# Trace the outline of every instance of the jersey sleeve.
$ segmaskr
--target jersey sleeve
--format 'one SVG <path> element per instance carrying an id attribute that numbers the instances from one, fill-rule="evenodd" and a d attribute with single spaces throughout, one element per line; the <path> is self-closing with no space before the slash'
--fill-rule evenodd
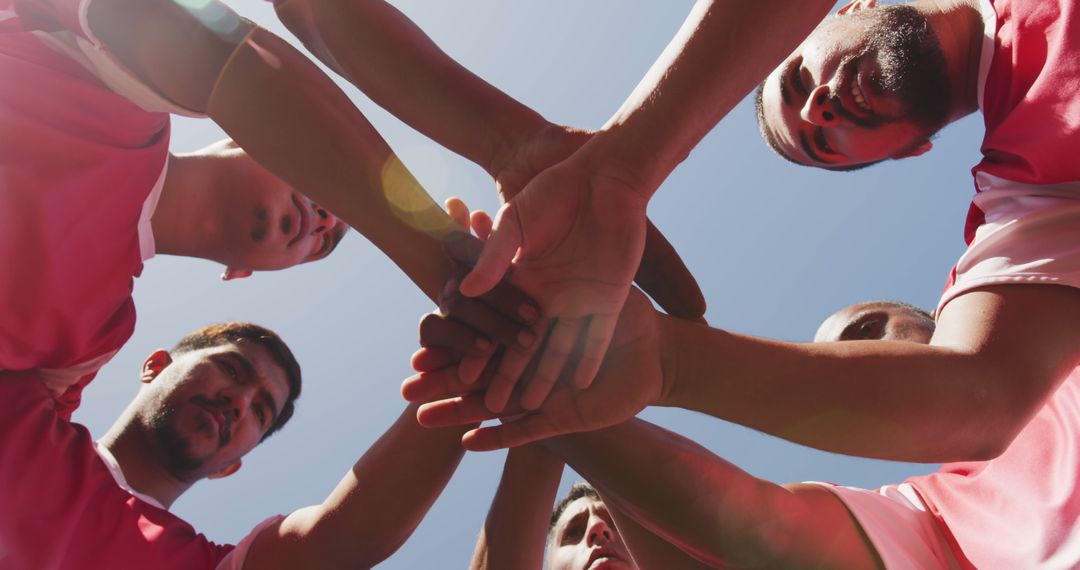
<path id="1" fill-rule="evenodd" d="M 973 207 L 982 213 L 980 223 L 976 226 L 968 248 L 957 263 L 938 306 L 938 312 L 951 300 L 970 290 L 991 285 L 1010 284 L 1046 284 L 1080 287 L 1080 183 L 1074 182 L 1049 185 L 1022 184 L 980 173 L 976 179 L 982 190 L 973 200 Z"/>

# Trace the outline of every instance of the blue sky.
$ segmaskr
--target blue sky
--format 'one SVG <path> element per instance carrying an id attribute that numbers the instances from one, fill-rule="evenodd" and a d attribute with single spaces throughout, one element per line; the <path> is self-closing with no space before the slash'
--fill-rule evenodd
<path id="1" fill-rule="evenodd" d="M 709 303 L 708 319 L 714 327 L 771 338 L 808 341 L 822 318 L 846 303 L 875 299 L 899 299 L 932 309 L 952 263 L 963 250 L 962 225 L 973 190 L 969 169 L 977 160 L 982 119 L 972 116 L 946 129 L 927 156 L 847 174 L 813 171 L 784 163 L 759 141 L 749 98 L 720 123 L 661 187 L 648 210 L 698 278 Z M 234 542 L 265 517 L 320 502 L 355 461 L 403 410 L 399 382 L 410 374 L 409 357 L 416 348 L 416 323 L 431 305 L 380 252 L 353 231 L 327 261 L 227 284 L 218 280 L 222 267 L 203 261 L 163 256 L 150 260 L 134 291 L 140 318 L 132 340 L 92 383 L 75 418 L 100 436 L 137 391 L 139 364 L 150 352 L 211 321 L 252 320 L 278 330 L 300 358 L 306 382 L 296 415 L 287 428 L 249 455 L 241 471 L 229 479 L 199 483 L 173 509 L 216 542 Z M 414 0 L 394 2 L 456 60 L 555 122 L 596 129 L 617 109 L 685 18 L 692 2 L 624 2 L 617 0 L 522 2 L 479 0 L 463 3 Z M 703 415 L 659 408 L 642 416 L 691 438 L 757 476 L 779 482 L 821 480 L 856 486 L 877 486 L 937 467 L 841 457 L 796 446 Z M 446 491 L 407 545 L 380 567 L 394 569 L 465 567 L 498 480 L 504 453 L 468 454 Z M 494 187 L 483 171 L 402 125 L 349 86 L 342 86 L 437 200 L 458 195 L 475 208 L 497 209 Z M 209 120 L 177 119 L 174 123 L 172 150 L 190 151 L 224 137 Z M 262 0 L 229 1 L 242 14 L 292 40 Z M 578 477 L 568 470 L 563 479 L 564 490 Z"/>

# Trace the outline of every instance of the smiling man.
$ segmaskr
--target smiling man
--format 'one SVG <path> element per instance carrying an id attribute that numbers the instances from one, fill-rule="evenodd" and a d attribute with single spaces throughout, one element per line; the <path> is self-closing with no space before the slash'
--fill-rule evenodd
<path id="1" fill-rule="evenodd" d="M 0 496 L 0 568 L 81 569 L 150 568 L 197 569 L 371 567 L 394 552 L 406 540 L 450 478 L 463 453 L 458 442 L 462 429 L 428 431 L 415 424 L 415 407 L 408 407 L 399 419 L 350 470 L 323 503 L 262 521 L 236 546 L 213 543 L 167 509 L 199 480 L 226 477 L 240 469 L 243 456 L 289 421 L 301 389 L 300 368 L 286 344 L 270 330 L 249 323 L 225 323 L 194 331 L 169 351 L 156 350 L 143 362 L 138 395 L 96 445 L 85 428 L 62 418 L 36 372 L 0 372 Z"/>

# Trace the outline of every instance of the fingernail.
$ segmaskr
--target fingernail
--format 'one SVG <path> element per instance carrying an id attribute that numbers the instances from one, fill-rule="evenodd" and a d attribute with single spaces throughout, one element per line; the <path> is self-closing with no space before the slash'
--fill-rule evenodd
<path id="1" fill-rule="evenodd" d="M 534 342 L 536 337 L 535 334 L 528 330 L 524 330 L 519 333 L 517 338 L 520 346 L 524 348 L 529 348 Z"/>
<path id="2" fill-rule="evenodd" d="M 533 306 L 528 304 L 524 304 L 519 307 L 519 315 L 528 322 L 531 323 L 535 321 L 539 316 L 539 311 Z"/>

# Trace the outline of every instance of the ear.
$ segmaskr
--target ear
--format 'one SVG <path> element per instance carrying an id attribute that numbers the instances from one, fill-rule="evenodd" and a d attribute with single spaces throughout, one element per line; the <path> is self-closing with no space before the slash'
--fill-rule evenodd
<path id="1" fill-rule="evenodd" d="M 207 476 L 207 479 L 219 479 L 227 477 L 238 471 L 242 465 L 242 461 L 238 459 L 222 469 Z"/>
<path id="2" fill-rule="evenodd" d="M 221 274 L 221 280 L 226 281 L 250 277 L 253 273 L 251 270 L 243 269 L 237 269 L 229 267 Z"/>
<path id="3" fill-rule="evenodd" d="M 916 148 L 907 150 L 892 157 L 894 159 L 901 159 L 919 156 L 929 151 L 933 145 L 931 141 L 927 140 Z"/>
<path id="4" fill-rule="evenodd" d="M 166 367 L 173 361 L 168 351 L 161 349 L 156 349 L 144 362 L 140 378 L 141 383 L 149 383 L 155 379 L 161 372 Z"/>
<path id="5" fill-rule="evenodd" d="M 849 13 L 872 8 L 876 6 L 876 0 L 853 0 L 841 8 L 837 13 L 839 15 L 845 15 Z"/>

